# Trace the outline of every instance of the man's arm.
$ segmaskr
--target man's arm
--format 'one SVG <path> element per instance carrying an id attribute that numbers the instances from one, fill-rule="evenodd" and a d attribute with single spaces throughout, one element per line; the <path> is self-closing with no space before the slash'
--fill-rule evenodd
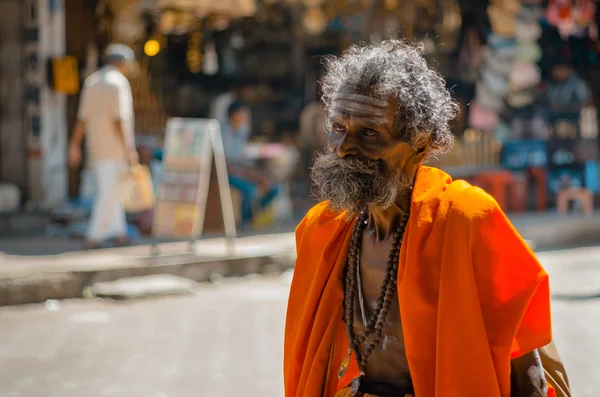
<path id="1" fill-rule="evenodd" d="M 548 385 L 552 386 L 555 397 L 571 397 L 570 385 L 565 369 L 554 342 L 552 342 L 546 346 L 535 350 L 511 361 L 511 397 L 546 397 L 548 394 Z"/>
<path id="2" fill-rule="evenodd" d="M 116 120 L 114 123 L 114 128 L 125 150 L 128 160 L 135 163 L 139 160 L 139 156 L 135 147 L 132 147 L 130 143 L 129 143 L 123 130 L 122 124 L 121 120 Z"/>
<path id="3" fill-rule="evenodd" d="M 481 208 L 474 209 L 481 214 L 472 233 L 473 261 L 480 291 L 479 295 L 490 339 L 492 345 L 511 343 L 510 360 L 511 397 L 547 397 L 545 396 L 569 397 L 568 385 L 562 394 L 551 379 L 565 373 L 559 358 L 554 370 L 545 364 L 546 349 L 553 348 L 551 333 L 550 298 L 548 276 L 537 260 L 534 254 L 493 199 L 482 195 L 480 189 L 475 189 L 467 202 L 472 206 L 481 199 Z M 509 333 L 499 334 L 496 331 L 508 325 Z M 554 388 L 553 393 L 549 394 L 550 385 Z"/>
<path id="4" fill-rule="evenodd" d="M 271 186 L 271 181 L 266 177 L 262 174 L 254 169 L 249 167 L 244 167 L 237 165 L 231 162 L 228 166 L 228 171 L 230 175 L 235 176 L 239 178 L 245 179 L 255 184 L 264 189 L 266 189 Z"/>
<path id="5" fill-rule="evenodd" d="M 541 359 L 537 349 L 520 357 L 516 358 L 511 361 L 511 397 L 546 397 L 548 392 L 548 388 Z"/>
<path id="6" fill-rule="evenodd" d="M 86 128 L 86 120 L 88 119 L 90 110 L 89 109 L 90 103 L 89 96 L 88 81 L 86 80 L 81 91 L 79 107 L 77 117 L 77 121 L 75 125 L 68 152 L 68 157 L 69 165 L 74 168 L 80 166 L 82 159 L 81 148 Z"/>
<path id="7" fill-rule="evenodd" d="M 571 397 L 570 383 L 564 366 L 554 342 L 551 342 L 550 344 L 538 349 L 539 354 L 543 365 L 546 379 L 548 383 L 554 390 L 556 397 Z"/>
<path id="8" fill-rule="evenodd" d="M 81 120 L 78 120 L 75 125 L 73 135 L 71 142 L 69 146 L 69 154 L 68 152 L 69 160 L 69 165 L 74 168 L 80 166 L 82 158 L 81 151 L 81 147 L 85 133 L 85 121 Z"/>
<path id="9" fill-rule="evenodd" d="M 113 94 L 114 98 L 112 102 L 114 106 L 112 110 L 114 130 L 118 136 L 125 150 L 127 158 L 130 162 L 137 162 L 139 158 L 133 142 L 133 131 L 129 131 L 131 136 L 130 137 L 124 129 L 124 123 L 131 123 L 133 116 L 133 100 L 129 84 L 124 76 L 123 79 L 125 80 L 114 86 Z"/>

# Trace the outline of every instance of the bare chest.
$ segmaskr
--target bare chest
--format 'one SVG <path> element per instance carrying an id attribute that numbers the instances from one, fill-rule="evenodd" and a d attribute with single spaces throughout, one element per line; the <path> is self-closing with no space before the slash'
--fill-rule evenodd
<path id="1" fill-rule="evenodd" d="M 380 385 L 388 386 L 393 389 L 404 389 L 412 385 L 405 349 L 400 311 L 400 304 L 395 291 L 392 295 L 391 302 L 380 334 L 371 335 L 358 345 L 362 353 L 369 348 L 373 351 L 369 356 L 366 365 L 363 380 L 365 387 Z M 359 282 L 355 292 L 353 322 L 355 335 L 359 335 L 364 332 L 370 319 L 377 308 L 390 259 L 391 241 L 371 241 L 367 238 L 363 238 L 356 275 Z"/>

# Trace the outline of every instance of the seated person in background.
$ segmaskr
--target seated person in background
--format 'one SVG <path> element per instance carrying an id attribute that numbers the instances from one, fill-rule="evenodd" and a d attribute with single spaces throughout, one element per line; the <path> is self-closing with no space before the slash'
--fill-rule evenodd
<path id="1" fill-rule="evenodd" d="M 242 195 L 242 225 L 245 226 L 251 222 L 254 214 L 252 209 L 257 208 L 261 210 L 267 207 L 278 194 L 278 187 L 274 184 L 250 163 L 244 160 L 243 152 L 250 134 L 249 113 L 247 107 L 239 101 L 235 100 L 229 107 L 227 123 L 222 123 L 222 137 L 229 175 L 230 186 L 240 191 Z"/>
<path id="2" fill-rule="evenodd" d="M 548 87 L 545 98 L 550 111 L 549 120 L 554 130 L 555 137 L 563 138 L 575 138 L 578 134 L 578 127 L 581 111 L 589 101 L 591 97 L 590 89 L 586 81 L 581 78 L 565 60 L 559 60 L 552 66 L 552 80 Z"/>
<path id="3" fill-rule="evenodd" d="M 152 182 L 155 194 L 157 194 L 162 179 L 163 173 L 163 169 L 162 162 L 155 155 L 155 149 L 153 145 L 139 145 L 138 150 L 140 161 L 139 159 L 140 164 L 145 165 L 149 168 L 151 174 Z"/>
<path id="4" fill-rule="evenodd" d="M 300 116 L 299 125 L 298 145 L 302 153 L 301 176 L 309 181 L 309 172 L 314 155 L 325 148 L 326 140 L 326 134 L 324 128 L 326 120 L 326 114 L 320 99 L 320 92 L 317 92 L 315 99 L 305 106 Z"/>

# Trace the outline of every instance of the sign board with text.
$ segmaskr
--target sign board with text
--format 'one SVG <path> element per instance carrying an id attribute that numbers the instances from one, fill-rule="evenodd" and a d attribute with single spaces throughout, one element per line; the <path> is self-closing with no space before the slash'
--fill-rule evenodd
<path id="1" fill-rule="evenodd" d="M 211 175 L 216 176 L 226 237 L 235 237 L 236 232 L 231 197 L 219 123 L 212 119 L 199 119 L 171 118 L 167 123 L 163 160 L 164 174 L 158 193 L 157 204 L 154 215 L 153 235 L 163 237 L 196 239 L 201 237 L 203 231 L 209 187 L 211 182 Z"/>

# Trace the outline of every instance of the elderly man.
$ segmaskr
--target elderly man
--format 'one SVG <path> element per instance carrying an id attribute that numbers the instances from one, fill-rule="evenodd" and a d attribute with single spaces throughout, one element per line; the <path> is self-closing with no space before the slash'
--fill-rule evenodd
<path id="1" fill-rule="evenodd" d="M 548 276 L 492 197 L 462 181 L 454 181 L 442 171 L 421 165 L 427 157 L 449 150 L 453 140 L 448 122 L 456 116 L 457 106 L 446 89 L 444 80 L 425 63 L 422 47 L 414 47 L 397 39 L 372 46 L 353 46 L 340 58 L 329 58 L 322 84 L 328 119 L 328 149 L 317 158 L 311 174 L 323 202 L 312 208 L 297 229 L 297 262 L 291 288 L 285 332 L 284 371 L 286 397 L 341 397 L 345 396 L 488 397 L 568 395 L 568 383 L 552 342 Z"/>
<path id="2" fill-rule="evenodd" d="M 135 148 L 133 99 L 129 83 L 126 77 L 133 69 L 135 59 L 133 49 L 121 44 L 112 44 L 107 47 L 105 57 L 106 65 L 86 79 L 82 90 L 78 116 L 69 150 L 69 162 L 72 167 L 79 166 L 82 158 L 81 149 L 83 138 L 87 134 L 86 145 L 91 167 L 96 181 L 96 194 L 86 240 L 86 248 L 94 248 L 104 241 L 114 238 L 117 245 L 124 245 L 127 241 L 127 229 L 125 213 L 120 200 L 120 177 L 126 171 L 127 163 L 137 161 L 138 155 Z"/>

